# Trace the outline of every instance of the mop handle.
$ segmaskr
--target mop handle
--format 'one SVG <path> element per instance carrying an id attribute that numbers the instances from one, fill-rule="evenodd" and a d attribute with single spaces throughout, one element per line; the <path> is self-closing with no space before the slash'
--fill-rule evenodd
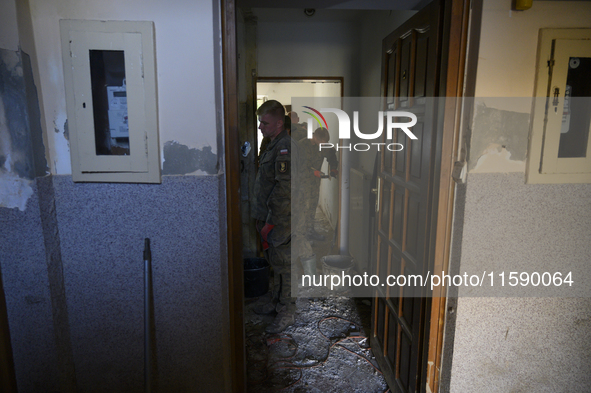
<path id="1" fill-rule="evenodd" d="M 151 289 L 150 291 L 151 261 L 150 241 L 149 238 L 145 238 L 144 255 L 144 356 L 144 371 L 145 393 L 151 393 L 151 343 L 150 326 L 151 316 L 150 297 Z"/>

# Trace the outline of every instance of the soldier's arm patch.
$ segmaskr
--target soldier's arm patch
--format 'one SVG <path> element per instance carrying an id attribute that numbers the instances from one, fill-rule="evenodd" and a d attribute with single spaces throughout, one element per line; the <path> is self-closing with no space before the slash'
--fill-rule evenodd
<path id="1" fill-rule="evenodd" d="M 282 174 L 289 173 L 289 161 L 277 161 L 276 164 L 276 170 L 277 172 Z"/>

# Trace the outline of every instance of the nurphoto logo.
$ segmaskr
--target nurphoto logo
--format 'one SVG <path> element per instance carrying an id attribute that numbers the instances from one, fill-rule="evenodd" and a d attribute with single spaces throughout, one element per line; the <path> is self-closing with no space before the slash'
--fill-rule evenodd
<path id="1" fill-rule="evenodd" d="M 414 140 L 418 139 L 410 129 L 417 123 L 417 119 L 416 115 L 410 112 L 402 111 L 378 111 L 378 130 L 370 134 L 362 133 L 359 128 L 359 111 L 353 111 L 353 131 L 358 138 L 365 140 L 373 140 L 381 137 L 384 129 L 384 118 L 386 118 L 386 138 L 391 141 L 393 137 L 393 130 L 398 128 L 402 130 L 409 138 Z M 319 126 L 328 129 L 328 124 L 322 112 L 334 113 L 337 117 L 339 125 L 338 134 L 340 139 L 351 139 L 351 122 L 349 116 L 345 111 L 335 108 L 322 108 L 319 110 L 304 105 L 304 108 L 308 109 L 312 112 L 305 111 L 303 112 L 311 116 L 307 120 L 307 138 L 312 139 L 314 130 L 314 121 L 315 119 Z M 336 148 L 336 150 L 343 149 L 359 151 L 366 151 L 370 150 L 372 146 L 376 146 L 379 152 L 381 145 L 391 151 L 398 151 L 403 150 L 404 146 L 399 143 L 381 143 L 359 143 L 340 146 L 332 143 L 319 143 L 319 150 L 326 148 Z M 410 121 L 404 122 L 395 121 L 395 119 L 405 117 L 410 118 Z"/>

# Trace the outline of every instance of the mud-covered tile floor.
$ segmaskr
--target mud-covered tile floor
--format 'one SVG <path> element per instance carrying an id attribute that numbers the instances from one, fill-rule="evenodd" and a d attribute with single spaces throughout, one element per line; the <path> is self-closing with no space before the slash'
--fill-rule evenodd
<path id="1" fill-rule="evenodd" d="M 275 315 L 258 315 L 253 312 L 253 306 L 257 298 L 245 299 L 245 318 L 248 392 L 253 393 L 282 392 L 315 392 L 322 393 L 337 392 L 342 393 L 357 392 L 362 393 L 387 392 L 388 388 L 369 346 L 369 338 L 371 314 L 371 300 L 342 296 L 309 299 L 298 297 L 295 323 L 280 334 L 266 334 L 264 328 L 273 321 Z M 326 236 L 325 241 L 313 243 L 313 247 L 319 261 L 322 256 L 331 254 L 334 233 L 319 209 L 317 215 L 316 230 Z"/>

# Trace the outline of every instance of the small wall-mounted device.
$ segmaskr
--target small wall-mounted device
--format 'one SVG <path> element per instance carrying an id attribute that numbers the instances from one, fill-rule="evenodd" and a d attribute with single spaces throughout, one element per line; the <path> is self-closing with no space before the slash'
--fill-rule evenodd
<path id="1" fill-rule="evenodd" d="M 129 136 L 128 109 L 127 111 L 127 92 L 124 78 L 122 86 L 107 86 L 108 114 L 110 134 L 111 138 L 128 138 Z"/>

